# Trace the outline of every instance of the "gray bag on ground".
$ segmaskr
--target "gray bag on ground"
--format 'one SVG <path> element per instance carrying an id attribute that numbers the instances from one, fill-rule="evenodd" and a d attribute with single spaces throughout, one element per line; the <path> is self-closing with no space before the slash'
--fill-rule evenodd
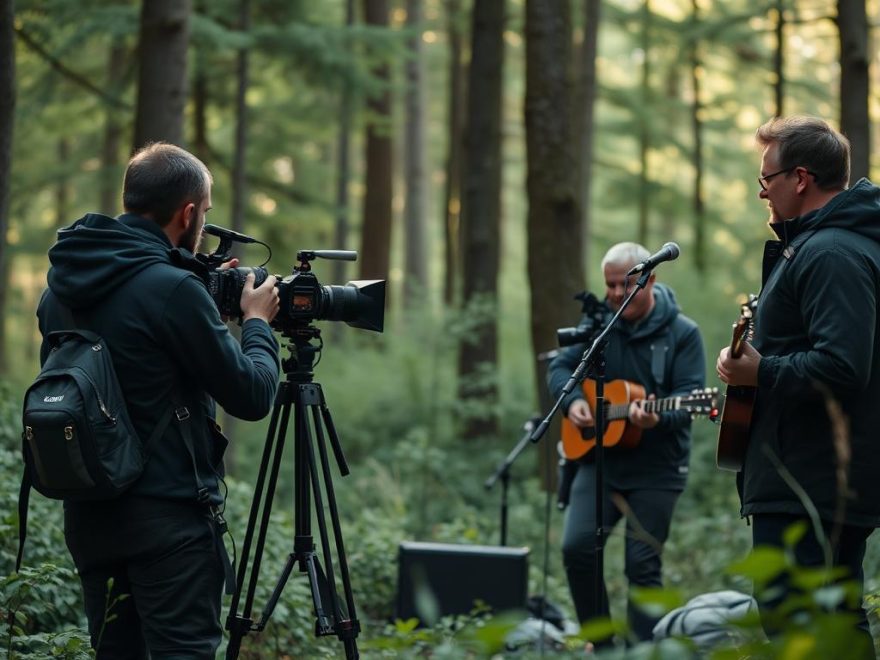
<path id="1" fill-rule="evenodd" d="M 730 622 L 740 619 L 750 612 L 757 612 L 757 603 L 751 596 L 735 591 L 730 590 L 702 594 L 695 597 L 682 606 L 666 614 L 653 628 L 654 641 L 674 637 L 685 637 L 694 641 L 701 650 L 708 649 L 721 644 L 735 642 L 740 636 Z"/>

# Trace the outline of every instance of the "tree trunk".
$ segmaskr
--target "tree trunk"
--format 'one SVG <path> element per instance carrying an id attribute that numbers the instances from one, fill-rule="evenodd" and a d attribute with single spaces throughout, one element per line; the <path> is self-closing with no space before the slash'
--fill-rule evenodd
<path id="1" fill-rule="evenodd" d="M 776 5 L 776 23 L 775 27 L 776 43 L 776 48 L 774 54 L 774 67 L 775 77 L 774 86 L 775 108 L 776 109 L 775 116 L 782 117 L 784 110 L 784 97 L 785 81 L 784 59 L 785 8 L 785 0 L 777 0 Z"/>
<path id="2" fill-rule="evenodd" d="M 410 305 L 424 297 L 428 283 L 428 264 L 426 252 L 426 183 L 425 150 L 423 53 L 421 33 L 422 27 L 421 4 L 423 0 L 406 0 L 406 26 L 413 34 L 408 43 L 409 57 L 406 66 L 407 90 L 406 96 L 405 159 L 405 175 L 406 189 L 404 215 L 405 221 L 404 303 Z"/>
<path id="3" fill-rule="evenodd" d="M 340 91 L 339 122 L 339 132 L 337 142 L 337 177 L 336 200 L 336 216 L 333 249 L 348 249 L 349 219 L 349 207 L 348 190 L 350 174 L 350 132 L 353 112 L 352 105 L 354 97 L 348 84 L 343 84 Z M 333 282 L 342 283 L 347 280 L 347 262 L 337 259 L 333 264 Z M 354 0 L 346 0 L 346 13 L 345 24 L 349 34 L 354 24 Z M 339 338 L 339 324 L 334 324 L 330 330 Z"/>
<path id="4" fill-rule="evenodd" d="M 444 286 L 443 300 L 448 305 L 455 303 L 461 266 L 460 261 L 461 176 L 463 136 L 462 130 L 465 99 L 465 78 L 466 68 L 463 62 L 463 37 L 462 20 L 464 16 L 458 0 L 447 0 L 449 52 L 449 90 L 447 115 L 448 137 L 447 157 L 445 168 L 446 172 L 444 214 Z"/>
<path id="5" fill-rule="evenodd" d="M 249 83 L 249 53 L 247 48 L 242 48 L 237 53 L 237 84 L 235 101 L 236 113 L 235 140 L 231 181 L 232 192 L 230 221 L 232 230 L 242 233 L 244 229 L 247 193 L 246 186 L 247 109 L 246 96 Z M 250 30 L 250 0 L 239 0 L 239 29 L 244 35 Z M 240 248 L 234 249 L 232 253 L 240 257 Z"/>
<path id="6" fill-rule="evenodd" d="M 372 76 L 380 81 L 383 90 L 366 100 L 370 118 L 367 125 L 366 152 L 366 188 L 363 205 L 363 216 L 360 255 L 360 279 L 387 279 L 390 271 L 390 250 L 392 234 L 392 148 L 390 134 L 391 116 L 390 75 L 388 62 L 383 62 L 374 68 Z M 387 27 L 389 23 L 388 0 L 364 0 L 365 20 L 367 25 Z"/>
<path id="7" fill-rule="evenodd" d="M 121 211 L 121 189 L 119 172 L 121 143 L 123 130 L 118 110 L 108 106 L 105 111 L 101 161 L 102 159 L 99 208 L 102 213 L 113 216 Z M 114 39 L 108 54 L 107 71 L 107 83 L 109 94 L 118 98 L 122 85 L 126 61 L 128 53 L 121 39 Z"/>
<path id="8" fill-rule="evenodd" d="M 497 399 L 497 281 L 499 266 L 501 177 L 502 81 L 504 50 L 503 34 L 505 2 L 501 0 L 475 0 L 473 10 L 471 60 L 468 83 L 462 191 L 463 291 L 464 308 L 471 317 L 470 331 L 463 338 L 459 356 L 459 394 L 465 405 L 465 426 L 463 436 L 468 439 L 494 435 L 497 431 L 496 403 Z"/>
<path id="9" fill-rule="evenodd" d="M 139 74 L 134 142 L 135 150 L 152 141 L 164 141 L 183 145 L 183 123 L 187 84 L 186 70 L 189 29 L 190 0 L 143 0 L 141 16 L 139 54 Z"/>
<path id="10" fill-rule="evenodd" d="M 868 26 L 866 14 L 865 0 L 838 0 L 838 14 L 837 21 L 840 39 L 840 66 L 841 72 L 840 95 L 840 122 L 841 132 L 849 138 L 851 145 L 851 181 L 855 182 L 862 177 L 868 177 L 870 173 L 870 140 Z"/>
<path id="11" fill-rule="evenodd" d="M 593 168 L 595 107 L 598 94 L 596 67 L 598 32 L 600 17 L 601 0 L 585 0 L 583 5 L 584 11 L 584 37 L 578 53 L 579 73 L 575 94 L 577 109 L 574 125 L 577 135 L 575 142 L 580 147 L 576 158 L 579 172 L 578 201 L 582 219 L 583 254 L 586 258 L 590 253 L 591 229 L 592 220 L 591 215 Z M 585 284 L 589 282 L 589 264 L 585 264 Z"/>
<path id="12" fill-rule="evenodd" d="M 235 141 L 231 179 L 231 210 L 230 223 L 233 230 L 243 234 L 247 204 L 246 173 L 247 128 L 248 120 L 246 97 L 249 82 L 249 48 L 241 48 L 237 54 L 237 84 L 235 101 L 236 107 L 236 120 Z M 225 466 L 230 474 L 235 474 L 238 466 L 236 434 L 239 423 L 237 419 L 224 411 L 223 423 L 225 435 L 231 440 L 224 457 Z M 239 0 L 239 13 L 238 28 L 244 35 L 250 31 L 250 0 Z M 240 244 L 234 242 L 231 256 L 240 258 L 243 256 Z M 241 337 L 241 328 L 234 324 L 231 328 L 232 333 L 239 341 Z"/>
<path id="13" fill-rule="evenodd" d="M 650 148 L 650 124 L 648 116 L 652 103 L 651 94 L 650 40 L 651 10 L 650 0 L 644 0 L 642 14 L 642 22 L 641 45 L 643 58 L 641 87 L 642 103 L 638 109 L 639 157 L 640 164 L 638 190 L 638 220 L 637 241 L 643 245 L 648 242 L 649 220 L 649 206 L 650 186 L 648 166 L 648 156 Z"/>
<path id="14" fill-rule="evenodd" d="M 698 0 L 692 0 L 693 32 L 694 36 L 690 54 L 693 101 L 691 109 L 693 137 L 694 144 L 693 148 L 694 186 L 693 196 L 694 214 L 694 244 L 693 248 L 695 269 L 702 274 L 706 269 L 706 253 L 705 228 L 706 218 L 703 194 L 703 131 L 701 115 L 701 102 L 700 69 L 702 65 L 700 58 L 699 45 L 696 28 L 700 20 Z"/>
<path id="15" fill-rule="evenodd" d="M 532 349 L 536 356 L 556 347 L 556 328 L 570 325 L 580 312 L 572 297 L 584 284 L 582 225 L 578 201 L 578 175 L 575 167 L 576 147 L 570 137 L 573 133 L 571 122 L 572 113 L 565 111 L 573 105 L 570 69 L 571 22 L 567 2 L 555 7 L 543 0 L 526 0 L 526 82 L 525 121 L 527 156 L 528 228 L 528 269 L 531 297 L 530 305 Z M 538 392 L 547 388 L 539 373 Z"/>
<path id="16" fill-rule="evenodd" d="M 207 79 L 205 73 L 204 55 L 196 52 L 195 63 L 195 72 L 193 82 L 193 138 L 192 151 L 210 170 L 210 150 L 207 135 L 207 114 L 208 96 Z"/>
<path id="17" fill-rule="evenodd" d="M 9 224 L 11 165 L 16 94 L 15 75 L 14 0 L 0 0 L 0 279 L 0 337 L 0 373 L 6 373 L 8 369 L 5 322 L 7 317 L 6 310 L 9 270 L 8 266 L 9 252 L 6 240 Z"/>

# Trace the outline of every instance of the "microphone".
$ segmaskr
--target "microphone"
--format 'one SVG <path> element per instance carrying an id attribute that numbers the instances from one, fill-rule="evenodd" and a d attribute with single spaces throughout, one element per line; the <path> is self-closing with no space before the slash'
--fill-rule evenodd
<path id="1" fill-rule="evenodd" d="M 661 249 L 644 261 L 630 269 L 627 273 L 627 276 L 642 272 L 646 270 L 651 270 L 660 263 L 677 259 L 680 253 L 680 249 L 677 243 L 673 242 L 667 242 Z"/>
<path id="2" fill-rule="evenodd" d="M 253 243 L 257 242 L 255 238 L 212 224 L 205 224 L 203 228 L 204 232 L 222 239 L 225 239 L 242 243 Z"/>

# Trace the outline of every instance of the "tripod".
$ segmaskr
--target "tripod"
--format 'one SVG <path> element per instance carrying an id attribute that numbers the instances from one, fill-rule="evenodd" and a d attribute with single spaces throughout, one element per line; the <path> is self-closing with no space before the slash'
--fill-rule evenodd
<path id="1" fill-rule="evenodd" d="M 276 397 L 258 476 L 226 629 L 231 633 L 226 658 L 230 660 L 238 657 L 243 636 L 249 632 L 260 632 L 265 628 L 294 566 L 298 562 L 300 572 L 307 573 L 315 614 L 315 636 L 336 635 L 343 643 L 347 659 L 359 658 L 356 640 L 360 627 L 356 614 L 325 440 L 325 428 L 341 475 L 346 476 L 349 470 L 320 385 L 313 382 L 314 358 L 324 344 L 312 345 L 311 339 L 320 339 L 320 330 L 310 325 L 283 331 L 291 355 L 281 362 L 287 380 L 281 383 Z M 272 593 L 256 623 L 252 617 L 254 597 L 291 410 L 294 414 L 294 443 L 295 533 L 294 544 Z M 328 503 L 344 597 L 344 604 L 337 593 L 324 506 L 324 493 Z M 315 511 L 326 574 L 322 569 L 311 532 L 311 496 L 315 501 Z M 256 546 L 242 613 L 237 615 L 255 532 Z M 318 473 L 320 464 L 323 492 Z M 258 527 L 256 519 L 263 508 Z"/>

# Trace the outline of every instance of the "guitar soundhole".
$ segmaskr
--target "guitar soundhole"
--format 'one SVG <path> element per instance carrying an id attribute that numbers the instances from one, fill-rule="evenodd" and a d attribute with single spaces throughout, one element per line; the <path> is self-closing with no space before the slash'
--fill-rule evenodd
<path id="1" fill-rule="evenodd" d="M 596 436 L 596 428 L 593 426 L 589 426 L 580 428 L 580 435 L 583 440 L 593 440 Z"/>

